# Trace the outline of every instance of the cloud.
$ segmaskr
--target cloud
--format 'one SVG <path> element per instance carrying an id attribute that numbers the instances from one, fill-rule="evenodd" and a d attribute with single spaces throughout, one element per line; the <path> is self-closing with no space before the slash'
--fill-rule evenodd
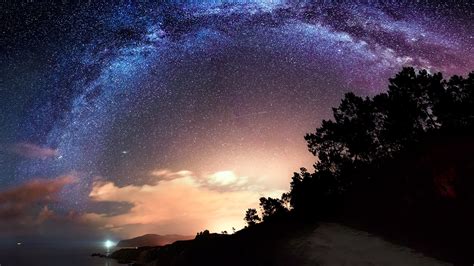
<path id="1" fill-rule="evenodd" d="M 192 176 L 193 174 L 191 171 L 185 170 L 174 172 L 168 169 L 160 169 L 158 170 L 152 171 L 151 174 L 153 176 L 158 177 L 161 179 L 169 180 L 182 177 L 188 176 Z"/>
<path id="2" fill-rule="evenodd" d="M 99 201 L 95 201 L 88 204 L 87 210 L 90 212 L 94 212 L 103 214 L 107 216 L 114 216 L 127 213 L 133 208 L 133 204 L 132 204 L 128 202 L 113 202 Z"/>
<path id="3" fill-rule="evenodd" d="M 209 187 L 209 189 L 220 190 L 240 190 L 249 189 L 249 180 L 248 176 L 238 176 L 235 172 L 227 170 L 228 171 L 220 171 L 199 176 L 191 171 L 185 170 L 174 172 L 168 169 L 160 169 L 151 172 L 151 175 L 158 178 L 160 181 L 165 180 L 170 180 L 187 177 L 192 179 L 201 186 Z M 257 190 L 262 188 L 252 185 L 250 189 Z"/>
<path id="4" fill-rule="evenodd" d="M 154 232 L 163 234 L 170 233 L 193 234 L 206 228 L 212 231 L 229 230 L 233 227 L 239 228 L 244 225 L 243 216 L 246 209 L 252 207 L 257 207 L 259 196 L 280 196 L 283 191 L 275 190 L 269 190 L 245 189 L 220 190 L 215 188 L 240 186 L 246 182 L 247 178 L 239 176 L 231 171 L 222 171 L 199 177 L 188 171 L 170 172 L 161 172 L 162 175 L 175 177 L 171 179 L 160 180 L 154 184 L 138 185 L 131 185 L 119 187 L 114 182 L 98 182 L 94 184 L 89 196 L 94 202 L 127 202 L 134 205 L 129 212 L 113 216 L 101 213 L 88 212 L 84 217 L 90 222 L 102 224 L 103 228 L 115 231 L 124 236 L 131 236 Z"/>
<path id="5" fill-rule="evenodd" d="M 45 205 L 55 201 L 59 192 L 60 192 L 65 185 L 73 183 L 76 179 L 71 176 L 64 176 L 53 179 L 34 179 L 15 187 L 0 191 L 0 220 L 4 222 L 13 220 L 24 221 L 33 219 L 33 217 L 38 205 Z M 46 217 L 47 209 L 43 209 L 43 213 L 39 213 L 42 218 Z"/>
<path id="6" fill-rule="evenodd" d="M 220 171 L 208 175 L 204 177 L 204 181 L 205 185 L 212 189 L 225 190 L 259 190 L 262 188 L 255 185 L 249 185 L 249 178 L 246 176 L 240 176 L 236 175 L 233 171 Z"/>
<path id="7" fill-rule="evenodd" d="M 246 183 L 246 177 L 242 178 L 240 178 L 232 171 L 219 171 L 208 176 L 209 184 L 220 186 L 227 186 L 232 184 L 236 184 L 240 180 L 240 182 L 245 183 Z"/>
<path id="8" fill-rule="evenodd" d="M 60 195 L 65 186 L 76 182 L 76 177 L 69 175 L 50 179 L 39 179 L 31 180 L 23 184 L 1 191 L 0 192 L 0 234 L 4 240 L 14 240 L 19 238 L 28 239 L 31 237 L 46 236 L 49 240 L 53 239 L 62 240 L 95 239 L 102 238 L 107 236 L 106 232 L 98 230 L 99 225 L 91 222 L 83 217 L 82 213 L 72 211 L 64 212 L 52 207 L 59 203 Z"/>
<path id="9" fill-rule="evenodd" d="M 20 143 L 18 143 L 13 146 L 11 150 L 14 153 L 23 157 L 33 159 L 45 159 L 57 156 L 58 154 L 58 150 L 46 147 L 42 147 L 35 144 L 24 142 Z"/>
<path id="10" fill-rule="evenodd" d="M 51 210 L 50 210 L 48 206 L 44 206 L 40 211 L 37 217 L 36 222 L 40 224 L 48 220 L 52 219 L 55 215 L 55 213 Z"/>

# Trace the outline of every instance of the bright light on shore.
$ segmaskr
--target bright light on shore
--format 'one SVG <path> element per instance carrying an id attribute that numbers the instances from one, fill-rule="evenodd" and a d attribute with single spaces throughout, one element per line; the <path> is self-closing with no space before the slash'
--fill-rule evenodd
<path id="1" fill-rule="evenodd" d="M 108 249 L 114 246 L 115 244 L 115 243 L 109 240 L 107 240 L 104 242 L 104 246 Z"/>

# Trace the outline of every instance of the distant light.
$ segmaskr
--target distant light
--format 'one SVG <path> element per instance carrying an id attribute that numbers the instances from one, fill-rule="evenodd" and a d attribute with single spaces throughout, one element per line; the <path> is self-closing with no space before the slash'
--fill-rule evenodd
<path id="1" fill-rule="evenodd" d="M 20 245 L 22 245 L 22 242 L 17 242 L 18 247 Z"/>
<path id="2" fill-rule="evenodd" d="M 108 249 L 114 246 L 115 244 L 115 243 L 109 240 L 107 240 L 104 242 L 104 246 Z"/>

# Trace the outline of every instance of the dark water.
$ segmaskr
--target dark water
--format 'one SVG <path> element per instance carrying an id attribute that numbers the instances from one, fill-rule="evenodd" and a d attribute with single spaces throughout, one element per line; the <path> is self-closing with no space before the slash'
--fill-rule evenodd
<path id="1" fill-rule="evenodd" d="M 32 246 L 24 245 L 19 246 L 0 246 L 0 266 L 112 266 L 125 265 L 123 264 L 118 264 L 115 260 L 89 256 L 95 252 L 105 252 L 102 250 L 97 250 L 97 248 L 80 247 L 76 246 L 72 247 L 64 245 L 60 245 L 54 246 L 50 245 L 46 246 L 40 246 L 36 245 Z"/>

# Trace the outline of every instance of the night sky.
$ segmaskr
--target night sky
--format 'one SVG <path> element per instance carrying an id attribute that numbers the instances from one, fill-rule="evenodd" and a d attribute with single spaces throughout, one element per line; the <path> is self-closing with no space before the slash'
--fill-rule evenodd
<path id="1" fill-rule="evenodd" d="M 24 237 L 125 237 L 148 233 L 171 233 L 192 234 L 205 229 L 217 231 L 243 227 L 244 209 L 257 206 L 259 196 L 278 196 L 289 188 L 290 176 L 302 166 L 311 169 L 316 159 L 307 151 L 303 137 L 331 115 L 331 107 L 336 106 L 346 91 L 369 96 L 386 90 L 388 79 L 406 65 L 443 72 L 445 76 L 468 73 L 474 69 L 474 3 L 453 1 L 441 4 L 425 1 L 382 4 L 374 1 L 338 4 L 332 1 L 309 3 L 252 2 L 166 3 L 159 1 L 121 1 L 118 5 L 91 3 L 74 4 L 69 2 L 52 4 L 47 1 L 29 1 L 30 3 L 0 4 L 0 234 L 13 238 Z"/>

